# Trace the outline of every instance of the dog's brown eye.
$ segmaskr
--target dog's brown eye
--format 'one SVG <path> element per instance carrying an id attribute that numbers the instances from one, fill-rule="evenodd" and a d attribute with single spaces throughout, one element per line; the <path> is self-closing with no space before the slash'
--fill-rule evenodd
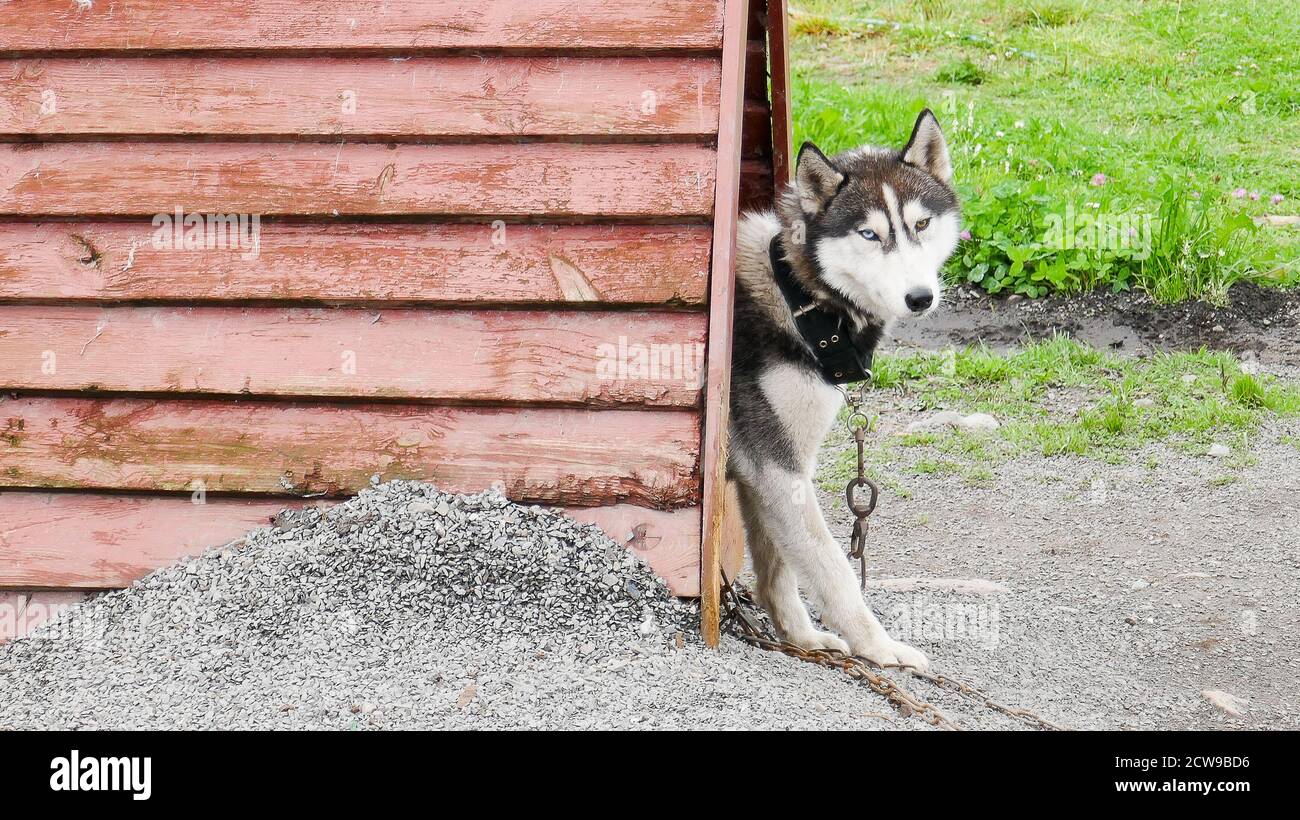
<path id="1" fill-rule="evenodd" d="M 928 226 L 931 220 L 930 218 L 924 218 L 915 223 L 915 230 L 918 232 L 924 231 Z"/>

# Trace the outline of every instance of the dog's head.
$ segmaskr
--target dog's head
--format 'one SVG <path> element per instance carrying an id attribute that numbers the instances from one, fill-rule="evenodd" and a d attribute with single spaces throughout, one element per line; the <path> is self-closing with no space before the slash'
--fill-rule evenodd
<path id="1" fill-rule="evenodd" d="M 941 300 L 940 269 L 957 245 L 960 229 L 958 202 L 952 186 L 952 171 L 947 146 L 935 116 L 927 109 L 920 113 L 907 144 L 901 151 L 864 147 L 828 157 L 810 142 L 803 145 L 797 160 L 796 183 L 787 194 L 781 208 L 782 218 L 812 277 L 884 324 L 908 316 L 919 316 L 934 310 Z"/>

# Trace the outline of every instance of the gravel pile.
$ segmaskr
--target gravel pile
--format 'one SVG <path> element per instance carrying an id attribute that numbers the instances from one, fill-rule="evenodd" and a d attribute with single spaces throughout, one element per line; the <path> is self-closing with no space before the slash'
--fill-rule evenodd
<path id="1" fill-rule="evenodd" d="M 611 728 L 624 727 L 921 728 L 918 721 L 899 720 L 884 701 L 838 674 L 729 642 L 717 653 L 699 645 L 696 605 L 679 601 L 628 552 L 595 528 L 550 511 L 514 504 L 494 493 L 458 497 L 414 482 L 390 482 L 329 509 L 283 512 L 274 527 L 253 531 L 243 541 L 155 572 L 128 589 L 102 595 L 0 650 L 0 728 Z"/>

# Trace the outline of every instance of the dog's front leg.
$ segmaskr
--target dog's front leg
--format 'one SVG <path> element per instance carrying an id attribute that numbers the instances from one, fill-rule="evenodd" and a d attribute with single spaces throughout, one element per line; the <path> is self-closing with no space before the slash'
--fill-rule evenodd
<path id="1" fill-rule="evenodd" d="M 929 662 L 923 653 L 890 637 L 865 602 L 852 566 L 828 529 L 811 479 L 789 472 L 772 469 L 765 471 L 764 480 L 749 489 L 757 495 L 766 531 L 784 557 L 794 568 L 806 592 L 819 606 L 823 621 L 847 641 L 852 653 L 881 665 L 898 664 L 927 670 Z"/>
<path id="2" fill-rule="evenodd" d="M 804 649 L 831 649 L 848 653 L 849 646 L 835 635 L 816 629 L 799 592 L 795 573 L 767 532 L 761 497 L 742 482 L 736 484 L 745 526 L 746 539 L 757 579 L 756 592 L 758 600 L 768 613 L 780 638 Z"/>

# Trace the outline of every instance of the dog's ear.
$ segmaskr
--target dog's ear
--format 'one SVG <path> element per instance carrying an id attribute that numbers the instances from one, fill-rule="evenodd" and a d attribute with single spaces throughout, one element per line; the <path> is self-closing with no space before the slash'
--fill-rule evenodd
<path id="1" fill-rule="evenodd" d="M 902 161 L 925 170 L 944 183 L 950 184 L 952 179 L 952 170 L 947 145 L 935 115 L 927 108 L 922 111 L 916 121 L 907 145 L 902 152 Z"/>
<path id="2" fill-rule="evenodd" d="M 838 190 L 845 178 L 843 174 L 834 168 L 829 159 L 811 142 L 804 142 L 798 154 L 796 170 L 796 182 L 802 209 L 806 214 L 813 215 L 821 212 Z"/>

